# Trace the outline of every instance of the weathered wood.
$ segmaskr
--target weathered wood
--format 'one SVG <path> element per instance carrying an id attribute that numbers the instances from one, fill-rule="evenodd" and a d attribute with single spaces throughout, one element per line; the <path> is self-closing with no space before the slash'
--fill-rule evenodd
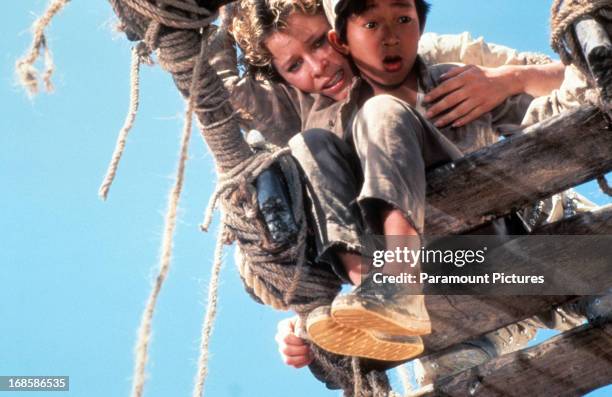
<path id="1" fill-rule="evenodd" d="M 453 296 L 437 295 L 426 296 L 426 304 L 432 323 L 432 334 L 423 337 L 425 348 L 424 356 L 430 354 L 466 340 L 477 338 L 481 335 L 544 312 L 554 307 L 573 300 L 578 296 L 501 296 L 457 295 Z"/>
<path id="2" fill-rule="evenodd" d="M 481 365 L 467 370 L 453 377 L 439 381 L 431 388 L 422 393 L 416 392 L 410 396 L 451 396 L 455 397 L 500 396 L 544 396 L 567 397 L 580 396 L 605 385 L 612 383 L 612 324 L 608 323 L 600 326 L 585 325 L 564 333 L 534 347 L 499 357 Z"/>
<path id="3" fill-rule="evenodd" d="M 474 338 L 507 325 L 546 311 L 577 297 L 569 292 L 563 295 L 513 296 L 501 296 L 496 290 L 494 295 L 426 295 L 426 303 L 432 322 L 433 333 L 424 337 L 426 355 L 463 341 Z M 494 269 L 508 274 L 524 272 L 526 268 L 531 268 L 530 273 L 539 274 L 538 266 L 546 266 L 546 259 L 540 259 L 550 254 L 554 264 L 555 277 L 570 275 L 576 280 L 567 281 L 568 289 L 579 290 L 612 285 L 612 272 L 607 270 L 610 266 L 609 259 L 612 255 L 612 245 L 609 254 L 605 255 L 580 246 L 582 242 L 578 239 L 565 238 L 563 247 L 556 252 L 545 246 L 531 247 L 528 241 L 530 235 L 508 242 L 498 258 L 506 258 L 509 252 L 522 252 L 526 251 L 528 256 L 541 258 L 536 262 L 520 263 L 514 260 L 498 262 Z M 539 234 L 568 234 L 575 235 L 585 233 L 599 234 L 606 238 L 612 234 L 612 205 L 595 212 L 583 214 L 543 227 L 534 233 Z M 497 260 L 498 249 L 491 252 L 493 262 Z M 581 256 L 588 265 L 576 260 L 576 256 Z M 512 250 L 505 249 L 507 245 L 512 245 Z M 512 294 L 512 288 L 507 290 Z M 427 271 L 425 265 L 423 271 Z"/>
<path id="4" fill-rule="evenodd" d="M 428 210 L 426 216 L 426 233 L 433 235 L 455 234 L 474 228 L 487 220 L 507 214 L 514 208 L 518 208 L 587 181 L 612 169 L 612 136 L 606 116 L 594 107 L 585 106 L 550 119 L 526 129 L 524 134 L 503 141 L 473 153 L 451 164 L 440 167 L 428 173 Z"/>

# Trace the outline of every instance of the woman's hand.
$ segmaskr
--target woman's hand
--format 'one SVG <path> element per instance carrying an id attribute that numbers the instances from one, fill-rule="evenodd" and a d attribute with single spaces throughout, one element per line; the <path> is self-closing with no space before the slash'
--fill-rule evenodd
<path id="1" fill-rule="evenodd" d="M 514 81 L 510 67 L 488 68 L 470 65 L 455 68 L 441 76 L 443 82 L 425 96 L 425 102 L 432 104 L 427 113 L 427 117 L 433 120 L 436 127 L 444 127 L 450 124 L 454 127 L 460 127 L 474 120 L 498 106 L 509 96 L 517 94 L 520 89 L 518 82 Z"/>
<path id="2" fill-rule="evenodd" d="M 307 343 L 301 338 L 296 335 L 295 331 L 299 318 L 295 316 L 283 320 L 278 323 L 277 332 L 275 338 L 279 348 L 279 352 L 284 363 L 295 368 L 301 368 L 311 363 L 313 359 L 312 353 Z"/>
<path id="3" fill-rule="evenodd" d="M 476 119 L 495 108 L 510 96 L 525 93 L 535 97 L 546 95 L 555 89 L 559 88 L 563 80 L 565 67 L 560 61 L 547 64 L 539 65 L 507 65 L 494 68 L 489 68 L 470 65 L 455 68 L 441 76 L 442 83 L 425 96 L 425 102 L 432 104 L 427 113 L 427 117 L 433 120 L 436 127 L 442 127 L 452 124 L 453 127 L 460 127 Z"/>

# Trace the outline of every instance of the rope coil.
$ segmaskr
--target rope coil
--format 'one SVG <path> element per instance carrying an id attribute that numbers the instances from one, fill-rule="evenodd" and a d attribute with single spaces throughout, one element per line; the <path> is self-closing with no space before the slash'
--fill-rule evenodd
<path id="1" fill-rule="evenodd" d="M 209 203 L 202 225 L 202 230 L 207 230 L 211 222 L 214 210 L 219 202 L 223 210 L 223 224 L 226 229 L 226 243 L 237 241 L 240 250 L 237 254 L 239 272 L 247 287 L 265 304 L 279 310 L 292 309 L 303 316 L 316 307 L 330 303 L 340 288 L 340 281 L 333 273 L 309 266 L 304 266 L 306 243 L 306 222 L 304 210 L 303 195 L 299 171 L 287 148 L 279 149 L 269 145 L 266 150 L 259 151 L 243 166 L 237 167 L 220 176 L 218 186 Z M 257 199 L 253 183 L 259 174 L 270 167 L 273 163 L 279 164 L 288 182 L 294 218 L 299 227 L 297 242 L 289 247 L 277 247 L 265 237 L 267 233 L 265 225 L 257 217 Z"/>

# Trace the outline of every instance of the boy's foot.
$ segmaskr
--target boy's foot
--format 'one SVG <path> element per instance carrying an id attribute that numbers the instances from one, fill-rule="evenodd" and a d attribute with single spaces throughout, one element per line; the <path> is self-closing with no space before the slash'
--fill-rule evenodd
<path id="1" fill-rule="evenodd" d="M 307 318 L 306 327 L 308 334 L 313 342 L 323 349 L 339 355 L 362 357 L 382 361 L 400 361 L 409 359 L 417 356 L 423 352 L 424 348 L 421 338 L 413 336 L 394 336 L 382 333 L 371 333 L 363 330 L 347 327 L 337 323 L 331 316 L 329 306 L 322 306 L 312 311 Z"/>
<path id="2" fill-rule="evenodd" d="M 407 295 L 405 290 L 401 285 L 388 283 L 375 284 L 372 279 L 374 275 L 370 275 L 351 293 L 337 296 L 332 303 L 331 312 L 334 319 L 339 323 L 347 327 L 380 332 L 392 335 L 416 336 L 431 334 L 431 322 L 424 303 L 424 295 Z"/>
<path id="3" fill-rule="evenodd" d="M 419 359 L 414 361 L 414 372 L 416 380 L 419 386 L 423 386 L 434 383 L 441 379 L 455 375 L 470 368 L 477 366 L 486 362 L 492 358 L 489 352 L 477 346 L 465 343 L 461 343 L 442 352 Z"/>

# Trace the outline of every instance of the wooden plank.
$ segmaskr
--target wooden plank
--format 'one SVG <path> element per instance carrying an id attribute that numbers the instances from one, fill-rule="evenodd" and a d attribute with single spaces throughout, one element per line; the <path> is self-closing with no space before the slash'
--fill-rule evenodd
<path id="1" fill-rule="evenodd" d="M 577 298 L 577 296 L 552 296 L 548 295 L 536 296 L 492 296 L 470 295 L 428 295 L 426 299 L 426 304 L 432 323 L 432 334 L 423 337 L 425 348 L 424 355 L 430 354 L 466 340 L 477 338 L 481 335 L 546 311 L 554 307 Z"/>
<path id="2" fill-rule="evenodd" d="M 517 396 L 544 396 L 567 397 L 580 396 L 605 385 L 612 383 L 612 323 L 596 326 L 587 324 L 557 336 L 536 346 L 496 358 L 479 366 L 467 370 L 453 377 L 441 380 L 422 391 L 416 391 L 410 396 L 451 396 L 455 397 L 502 396 L 506 397 Z"/>
<path id="3" fill-rule="evenodd" d="M 577 238 L 565 238 L 561 247 L 557 247 L 553 251 L 550 246 L 531 243 L 531 236 L 525 236 L 509 242 L 500 250 L 491 251 L 491 263 L 495 263 L 495 271 L 500 271 L 508 274 L 526 272 L 535 274 L 546 271 L 547 276 L 554 272 L 554 277 L 564 282 L 566 276 L 571 274 L 572 280 L 567 281 L 567 291 L 562 295 L 515 296 L 510 294 L 516 291 L 516 287 L 505 290 L 500 286 L 498 291 L 491 291 L 489 295 L 426 295 L 426 303 L 432 322 L 433 333 L 423 338 L 426 346 L 425 354 L 429 354 L 468 339 L 474 338 L 507 325 L 546 311 L 576 297 L 575 291 L 589 291 L 599 286 L 603 287 L 612 285 L 612 274 L 609 270 L 609 259 L 612 255 L 612 244 L 605 245 L 612 233 L 612 205 L 591 213 L 586 213 L 544 227 L 534 233 L 555 235 L 562 234 L 576 235 L 585 233 L 601 235 L 601 239 L 597 240 L 598 250 L 583 246 L 584 241 Z M 538 258 L 538 262 L 517 260 L 512 256 L 515 251 L 532 258 Z M 601 255 L 601 245 L 610 248 L 607 255 Z M 541 290 L 533 293 L 543 293 L 547 285 L 541 287 L 535 286 Z M 552 264 L 554 269 L 543 269 Z M 425 265 L 423 271 L 429 271 Z"/>
<path id="4" fill-rule="evenodd" d="M 592 106 L 584 106 L 526 129 L 525 134 L 508 139 L 473 153 L 451 164 L 432 170 L 427 176 L 428 184 L 426 224 L 426 233 L 432 235 L 457 234 L 471 229 L 487 220 L 507 214 L 513 208 L 518 208 L 587 181 L 612 170 L 612 135 L 605 115 Z"/>

